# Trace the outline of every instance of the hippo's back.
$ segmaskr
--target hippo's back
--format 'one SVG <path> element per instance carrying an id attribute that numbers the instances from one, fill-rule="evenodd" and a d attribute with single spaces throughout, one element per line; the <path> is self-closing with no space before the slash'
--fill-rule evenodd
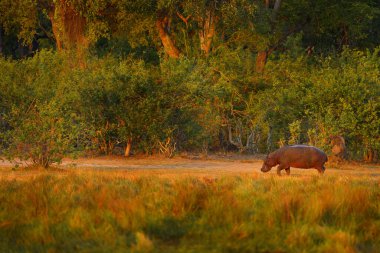
<path id="1" fill-rule="evenodd" d="M 318 166 L 322 166 L 327 160 L 327 155 L 321 150 L 315 147 L 306 145 L 294 145 L 290 146 L 286 146 L 281 148 L 277 151 L 280 163 L 288 165 L 292 167 L 301 168 L 310 168 Z"/>

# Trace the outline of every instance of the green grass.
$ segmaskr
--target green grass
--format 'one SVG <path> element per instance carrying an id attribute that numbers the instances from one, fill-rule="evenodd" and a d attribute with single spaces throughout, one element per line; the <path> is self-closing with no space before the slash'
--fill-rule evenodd
<path id="1" fill-rule="evenodd" d="M 46 174 L 21 180 L 0 179 L 0 252 L 335 252 L 380 252 L 380 190 L 379 179 L 360 177 L 319 176 L 299 177 L 262 177 L 224 176 L 216 180 L 195 177 L 161 178 L 150 176 L 140 176 L 133 178 L 128 178 L 121 173 L 88 173 Z"/>

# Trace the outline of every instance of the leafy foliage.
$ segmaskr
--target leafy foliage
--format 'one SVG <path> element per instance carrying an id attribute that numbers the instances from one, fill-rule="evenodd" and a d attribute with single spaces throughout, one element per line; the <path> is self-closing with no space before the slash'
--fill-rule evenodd
<path id="1" fill-rule="evenodd" d="M 123 148 L 133 139 L 135 151 L 151 152 L 182 150 L 238 150 L 242 152 L 264 152 L 286 144 L 309 143 L 329 150 L 330 135 L 340 135 L 347 139 L 351 158 L 358 158 L 379 150 L 380 90 L 378 75 L 380 62 L 378 51 L 368 52 L 347 49 L 341 54 L 325 58 L 285 55 L 269 60 L 265 75 L 251 76 L 250 70 L 254 63 L 254 56 L 243 49 L 236 50 L 220 49 L 218 55 L 202 60 L 187 59 L 164 61 L 158 67 L 130 58 L 120 61 L 111 57 L 100 59 L 88 59 L 85 69 L 71 68 L 72 59 L 70 55 L 60 55 L 46 50 L 27 60 L 21 61 L 1 60 L 2 71 L 1 88 L 1 112 L 2 142 L 11 157 L 31 158 L 47 167 L 43 161 L 53 162 L 70 153 L 87 150 L 98 150 L 102 153 L 111 154 L 117 146 Z"/>

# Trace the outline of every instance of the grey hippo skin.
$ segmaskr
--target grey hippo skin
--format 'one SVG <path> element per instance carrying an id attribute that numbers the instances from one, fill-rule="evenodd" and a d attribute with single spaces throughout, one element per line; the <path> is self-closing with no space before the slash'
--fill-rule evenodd
<path id="1" fill-rule="evenodd" d="M 302 145 L 294 145 L 292 146 L 286 146 L 279 149 L 269 154 L 266 158 L 261 169 L 262 172 L 266 172 L 270 171 L 272 167 L 278 165 L 277 170 L 277 174 L 281 176 L 281 170 L 285 169 L 286 172 L 289 176 L 290 172 L 290 167 L 299 168 L 303 168 L 307 169 L 309 168 L 313 168 L 317 169 L 320 174 L 323 174 L 325 170 L 324 164 L 328 161 L 327 156 L 322 150 L 312 146 Z"/>

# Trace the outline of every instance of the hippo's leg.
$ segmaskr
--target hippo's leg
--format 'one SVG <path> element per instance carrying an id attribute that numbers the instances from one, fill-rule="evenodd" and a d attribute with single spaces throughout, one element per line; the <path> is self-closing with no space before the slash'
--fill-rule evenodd
<path id="1" fill-rule="evenodd" d="M 318 169 L 319 174 L 323 175 L 322 174 L 324 173 L 325 169 L 325 167 L 323 166 L 319 166 L 321 167 L 316 167 L 317 171 Z"/>
<path id="2" fill-rule="evenodd" d="M 285 169 L 287 175 L 290 175 L 290 167 L 289 167 Z"/>
<path id="3" fill-rule="evenodd" d="M 281 170 L 285 169 L 285 166 L 281 165 L 280 164 L 277 168 L 277 173 L 280 177 L 281 175 Z"/>

